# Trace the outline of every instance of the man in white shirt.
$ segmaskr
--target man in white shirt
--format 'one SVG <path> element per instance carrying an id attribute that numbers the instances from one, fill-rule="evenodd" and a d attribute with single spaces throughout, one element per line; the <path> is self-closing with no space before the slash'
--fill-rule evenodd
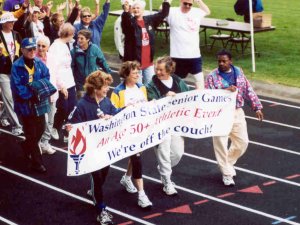
<path id="1" fill-rule="evenodd" d="M 180 0 L 180 7 L 171 7 L 167 21 L 170 27 L 170 55 L 176 63 L 176 69 L 175 74 L 183 78 L 187 77 L 188 73 L 192 74 L 195 79 L 196 89 L 204 89 L 204 81 L 202 69 L 202 60 L 200 50 L 199 30 L 200 30 L 201 19 L 205 16 L 209 15 L 210 11 L 207 5 L 201 0 Z M 200 8 L 194 8 L 192 7 L 195 2 Z"/>

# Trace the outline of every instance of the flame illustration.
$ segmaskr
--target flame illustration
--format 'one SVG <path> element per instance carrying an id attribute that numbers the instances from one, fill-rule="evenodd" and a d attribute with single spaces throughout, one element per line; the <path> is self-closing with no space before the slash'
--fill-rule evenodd
<path id="1" fill-rule="evenodd" d="M 76 135 L 74 136 L 73 134 L 71 144 L 73 147 L 73 149 L 70 149 L 70 153 L 74 155 L 79 155 L 83 154 L 86 150 L 86 139 L 82 134 L 82 133 L 78 128 L 76 131 Z"/>

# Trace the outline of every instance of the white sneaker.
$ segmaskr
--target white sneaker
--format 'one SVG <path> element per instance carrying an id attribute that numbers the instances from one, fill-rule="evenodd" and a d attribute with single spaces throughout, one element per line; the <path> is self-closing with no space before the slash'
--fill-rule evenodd
<path id="1" fill-rule="evenodd" d="M 152 207 L 152 203 L 148 198 L 146 194 L 145 195 L 139 196 L 138 199 L 138 205 L 142 208 L 148 208 Z"/>
<path id="2" fill-rule="evenodd" d="M 131 179 L 127 179 L 126 180 L 125 175 L 123 175 L 120 181 L 121 185 L 122 185 L 126 188 L 127 192 L 132 193 L 136 193 L 137 191 L 136 187 L 134 186 Z"/>
<path id="3" fill-rule="evenodd" d="M 58 132 L 56 128 L 52 128 L 51 133 L 51 137 L 56 140 L 59 140 L 59 136 Z"/>
<path id="4" fill-rule="evenodd" d="M 57 151 L 53 149 L 51 145 L 47 142 L 46 143 L 44 142 L 40 142 L 40 146 L 42 154 L 53 154 Z"/>
<path id="5" fill-rule="evenodd" d="M 63 138 L 63 142 L 66 143 L 68 143 L 68 136 L 64 136 Z"/>
<path id="6" fill-rule="evenodd" d="M 89 197 L 93 197 L 93 193 L 91 189 L 90 188 L 87 192 L 87 194 Z"/>
<path id="7" fill-rule="evenodd" d="M 174 186 L 175 184 L 175 183 L 170 181 L 170 182 L 165 183 L 163 189 L 163 190 L 166 194 L 170 196 L 175 195 L 177 195 L 177 191 Z"/>
<path id="8" fill-rule="evenodd" d="M 4 118 L 2 119 L 1 120 L 1 125 L 2 127 L 6 127 L 10 125 L 9 121 L 7 120 L 9 119 Z"/>
<path id="9" fill-rule="evenodd" d="M 104 209 L 103 209 L 101 213 L 100 214 L 99 216 L 98 214 L 97 221 L 102 225 L 113 225 L 112 219 L 113 217 L 109 212 Z"/>
<path id="10" fill-rule="evenodd" d="M 223 176 L 223 179 L 222 179 L 225 186 L 234 186 L 235 184 L 234 179 L 233 181 L 233 177 L 229 176 Z"/>
<path id="11" fill-rule="evenodd" d="M 13 127 L 12 130 L 13 135 L 18 136 L 23 134 L 24 133 L 22 129 L 22 128 L 17 127 Z"/>

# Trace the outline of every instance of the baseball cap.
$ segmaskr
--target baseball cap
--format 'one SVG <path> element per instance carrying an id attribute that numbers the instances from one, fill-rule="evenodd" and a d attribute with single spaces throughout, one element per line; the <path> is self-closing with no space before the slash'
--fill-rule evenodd
<path id="1" fill-rule="evenodd" d="M 13 22 L 17 21 L 17 20 L 11 12 L 5 12 L 0 18 L 0 24 L 3 24 L 7 22 Z"/>
<path id="2" fill-rule="evenodd" d="M 128 5 L 132 5 L 133 1 L 131 0 L 121 0 L 121 5 L 124 5 L 127 1 L 128 3 Z"/>
<path id="3" fill-rule="evenodd" d="M 23 39 L 21 44 L 21 48 L 23 48 L 27 49 L 36 47 L 36 38 L 32 37 L 30 38 L 25 38 Z"/>
<path id="4" fill-rule="evenodd" d="M 37 6 L 33 6 L 35 7 L 32 7 L 32 12 L 39 12 L 40 13 L 41 12 L 39 8 Z"/>

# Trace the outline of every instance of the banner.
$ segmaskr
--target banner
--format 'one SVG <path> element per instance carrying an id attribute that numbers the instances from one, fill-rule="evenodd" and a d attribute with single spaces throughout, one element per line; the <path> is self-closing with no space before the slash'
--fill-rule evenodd
<path id="1" fill-rule="evenodd" d="M 223 90 L 205 90 L 201 91 L 196 90 L 177 94 L 175 96 L 138 104 L 126 108 L 109 120 L 100 119 L 72 125 L 72 129 L 69 134 L 68 149 L 67 176 L 75 176 L 93 172 L 127 157 L 159 144 L 168 135 L 176 135 L 193 138 L 203 138 L 213 136 L 220 136 L 229 134 L 233 123 L 233 117 L 236 104 L 236 92 L 231 92 Z"/>

